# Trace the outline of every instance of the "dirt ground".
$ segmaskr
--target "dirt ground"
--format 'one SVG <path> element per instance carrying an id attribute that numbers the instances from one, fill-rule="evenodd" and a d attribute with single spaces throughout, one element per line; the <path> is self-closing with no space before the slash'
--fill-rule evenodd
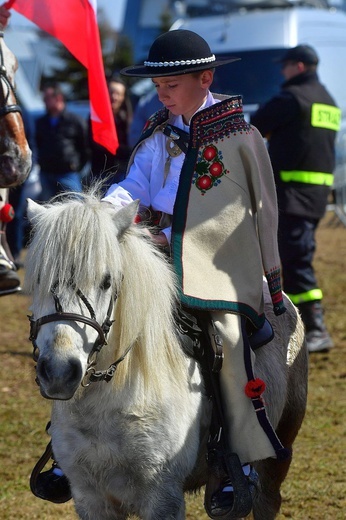
<path id="1" fill-rule="evenodd" d="M 336 347 L 327 354 L 310 355 L 309 392 L 307 414 L 295 446 L 294 458 L 289 475 L 283 487 L 283 505 L 278 519 L 309 520 L 341 520 L 346 518 L 346 466 L 344 461 L 346 450 L 346 401 L 345 397 L 346 367 L 346 230 L 330 212 L 319 227 L 315 266 L 320 285 L 324 293 L 325 318 Z M 39 500 L 29 492 L 29 478 L 31 470 L 49 440 L 43 431 L 49 416 L 50 404 L 40 397 L 38 389 L 34 382 L 34 363 L 31 358 L 31 345 L 28 340 L 29 326 L 26 316 L 29 312 L 29 298 L 24 294 L 0 297 L 1 334 L 0 351 L 0 438 L 0 516 L 2 520 L 62 519 L 67 520 L 76 519 L 72 503 L 56 505 Z M 187 520 L 208 520 L 203 508 L 203 494 L 187 498 Z"/>

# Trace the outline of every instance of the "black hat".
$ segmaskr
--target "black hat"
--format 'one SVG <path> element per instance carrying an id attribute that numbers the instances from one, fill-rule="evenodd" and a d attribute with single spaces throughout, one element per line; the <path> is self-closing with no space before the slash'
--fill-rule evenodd
<path id="1" fill-rule="evenodd" d="M 159 36 L 153 43 L 150 48 L 147 61 L 142 65 L 127 67 L 121 70 L 121 74 L 126 76 L 143 77 L 151 77 L 174 76 L 209 69 L 239 60 L 240 58 L 233 57 L 217 59 L 211 51 L 207 42 L 200 36 L 192 31 L 179 29 L 167 32 Z"/>
<path id="2" fill-rule="evenodd" d="M 315 50 L 309 45 L 299 45 L 295 47 L 288 49 L 286 52 L 279 60 L 280 63 L 291 61 L 296 62 L 301 62 L 306 64 L 317 65 L 319 61 L 318 57 Z"/>

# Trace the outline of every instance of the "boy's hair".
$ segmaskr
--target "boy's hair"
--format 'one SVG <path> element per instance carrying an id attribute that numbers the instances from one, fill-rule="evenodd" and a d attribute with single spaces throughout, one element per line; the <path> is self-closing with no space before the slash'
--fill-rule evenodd
<path id="1" fill-rule="evenodd" d="M 192 72 L 190 73 L 193 77 L 197 77 L 196 78 L 200 76 L 207 70 L 210 70 L 214 75 L 215 69 L 216 68 L 211 68 L 209 69 L 202 70 L 200 71 Z"/>

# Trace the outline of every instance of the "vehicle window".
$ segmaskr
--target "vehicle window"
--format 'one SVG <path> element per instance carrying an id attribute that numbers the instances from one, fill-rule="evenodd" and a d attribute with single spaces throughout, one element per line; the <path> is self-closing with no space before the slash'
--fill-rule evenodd
<path id="1" fill-rule="evenodd" d="M 234 52 L 226 54 L 218 54 L 218 56 L 233 56 L 240 57 L 242 60 L 220 67 L 216 68 L 212 87 L 212 91 L 216 93 L 227 94 L 231 95 L 238 94 L 242 95 L 244 104 L 261 104 L 265 102 L 279 91 L 280 86 L 284 79 L 280 71 L 280 63 L 276 62 L 283 54 L 286 49 L 265 49 L 265 50 Z"/>

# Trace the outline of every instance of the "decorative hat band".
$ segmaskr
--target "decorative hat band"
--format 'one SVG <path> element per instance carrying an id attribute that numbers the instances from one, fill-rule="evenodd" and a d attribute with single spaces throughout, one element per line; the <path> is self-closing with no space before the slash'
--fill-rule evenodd
<path id="1" fill-rule="evenodd" d="M 144 65 L 148 67 L 166 67 L 192 65 L 196 65 L 213 62 L 216 60 L 215 55 L 211 55 L 213 56 L 206 58 L 195 59 L 189 60 L 172 61 L 158 62 L 144 61 Z"/>
<path id="2" fill-rule="evenodd" d="M 165 77 L 192 73 L 215 68 L 219 66 L 228 64 L 239 59 L 234 57 L 219 57 L 214 55 L 207 42 L 200 36 L 192 31 L 181 29 L 166 32 L 157 37 L 151 46 L 146 59 L 142 65 L 136 65 L 124 68 L 120 71 L 122 75 L 134 77 L 145 77 L 150 78 L 166 76 Z"/>

